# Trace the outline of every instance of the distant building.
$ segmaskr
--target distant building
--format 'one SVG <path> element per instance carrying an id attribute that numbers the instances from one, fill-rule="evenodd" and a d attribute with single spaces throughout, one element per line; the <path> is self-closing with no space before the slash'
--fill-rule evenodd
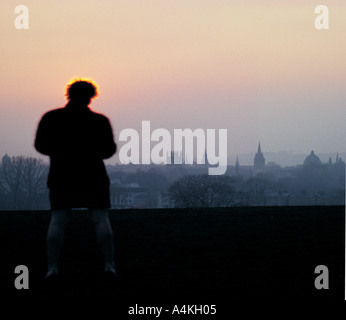
<path id="1" fill-rule="evenodd" d="M 6 153 L 2 158 L 1 164 L 4 165 L 8 164 L 12 161 L 11 160 L 7 153 Z"/>
<path id="2" fill-rule="evenodd" d="M 239 175 L 239 169 L 240 167 L 238 157 L 237 155 L 235 167 L 236 175 Z"/>
<path id="3" fill-rule="evenodd" d="M 203 158 L 201 163 L 203 164 L 204 162 L 205 165 L 209 165 L 208 156 L 207 158 L 207 153 L 205 150 L 204 156 L 204 160 Z"/>
<path id="4" fill-rule="evenodd" d="M 182 152 L 175 151 L 171 151 L 170 154 L 167 154 L 166 159 L 166 163 L 169 164 L 182 164 L 183 162 Z"/>
<path id="5" fill-rule="evenodd" d="M 263 170 L 265 167 L 265 159 L 261 150 L 261 146 L 259 142 L 258 146 L 258 150 L 254 158 L 254 170 Z"/>
<path id="6" fill-rule="evenodd" d="M 304 162 L 304 166 L 311 165 L 311 164 L 316 165 L 321 165 L 322 163 L 320 159 L 317 155 L 315 155 L 314 151 L 311 151 L 310 155 L 305 158 Z"/>
<path id="7" fill-rule="evenodd" d="M 335 164 L 338 165 L 344 165 L 345 164 L 341 157 L 340 158 L 337 152 L 336 160 Z"/>

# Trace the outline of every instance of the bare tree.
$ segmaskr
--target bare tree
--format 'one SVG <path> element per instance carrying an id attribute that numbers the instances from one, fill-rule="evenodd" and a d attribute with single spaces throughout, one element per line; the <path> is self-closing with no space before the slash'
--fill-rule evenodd
<path id="1" fill-rule="evenodd" d="M 29 157 L 20 156 L 16 156 L 2 163 L 0 167 L 0 186 L 9 203 L 9 208 L 14 210 L 25 209 L 34 209 L 35 200 L 36 202 L 41 194 L 46 191 L 46 180 L 48 169 L 47 165 L 41 160 Z"/>
<path id="2" fill-rule="evenodd" d="M 0 183 L 1 187 L 9 201 L 10 209 L 18 210 L 19 209 L 23 194 L 22 193 L 22 183 L 23 161 L 24 157 L 12 157 L 9 161 L 3 162 L 0 168 Z"/>
<path id="3" fill-rule="evenodd" d="M 38 202 L 41 195 L 45 192 L 47 188 L 46 183 L 47 179 L 48 167 L 43 160 L 29 157 L 23 159 L 24 164 L 23 169 L 23 189 L 26 195 L 28 201 L 29 209 L 33 209 L 34 205 Z"/>
<path id="4" fill-rule="evenodd" d="M 258 174 L 257 176 L 249 178 L 245 183 L 245 191 L 248 199 L 250 203 L 252 203 L 256 205 L 266 205 L 266 191 L 268 188 L 270 184 L 268 179 L 265 175 L 261 174 Z"/>
<path id="5" fill-rule="evenodd" d="M 169 188 L 170 197 L 174 202 L 176 207 L 214 207 L 218 206 L 222 207 L 231 205 L 233 193 L 233 186 L 232 188 L 233 180 L 228 176 L 220 176 L 198 175 L 188 175 L 174 182 Z"/>
<path id="6" fill-rule="evenodd" d="M 198 191 L 196 187 L 196 180 L 195 176 L 189 175 L 175 181 L 169 188 L 170 197 L 174 202 L 175 206 L 180 207 L 193 207 L 198 205 Z"/>

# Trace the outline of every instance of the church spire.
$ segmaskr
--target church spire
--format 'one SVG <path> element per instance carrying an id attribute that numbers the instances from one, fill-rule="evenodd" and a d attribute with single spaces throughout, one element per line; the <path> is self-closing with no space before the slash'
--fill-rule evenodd
<path id="1" fill-rule="evenodd" d="M 257 153 L 259 154 L 263 153 L 261 152 L 261 148 L 260 141 L 258 145 L 258 149 Z"/>
<path id="2" fill-rule="evenodd" d="M 265 165 L 265 159 L 262 153 L 261 148 L 260 141 L 258 145 L 258 150 L 256 154 L 255 153 L 254 162 L 254 169 L 256 170 L 260 170 L 264 169 Z"/>
<path id="3" fill-rule="evenodd" d="M 239 163 L 238 156 L 237 154 L 235 168 L 237 176 L 239 173 Z"/>

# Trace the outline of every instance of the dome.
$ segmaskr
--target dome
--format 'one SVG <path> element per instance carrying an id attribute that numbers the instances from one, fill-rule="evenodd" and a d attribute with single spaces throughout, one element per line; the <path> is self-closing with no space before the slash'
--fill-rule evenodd
<path id="1" fill-rule="evenodd" d="M 314 164 L 317 165 L 321 165 L 321 161 L 318 156 L 315 155 L 313 150 L 312 152 L 311 150 L 311 154 L 305 158 L 304 163 L 304 165 Z"/>

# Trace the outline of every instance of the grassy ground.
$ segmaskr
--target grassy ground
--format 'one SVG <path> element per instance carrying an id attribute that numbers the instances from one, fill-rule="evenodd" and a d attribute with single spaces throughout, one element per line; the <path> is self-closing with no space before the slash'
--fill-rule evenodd
<path id="1" fill-rule="evenodd" d="M 86 211 L 73 212 L 66 233 L 60 267 L 61 275 L 59 290 L 54 293 L 68 298 L 79 297 L 103 297 L 120 298 L 132 303 L 153 302 L 186 303 L 214 303 L 219 300 L 275 298 L 283 300 L 293 298 L 302 299 L 344 299 L 345 247 L 345 207 L 245 207 L 240 208 L 128 210 L 109 211 L 115 238 L 116 257 L 120 279 L 119 283 L 111 284 L 103 278 L 103 260 L 96 243 L 95 235 Z M 1 275 L 1 293 L 9 297 L 43 298 L 53 294 L 43 281 L 46 269 L 45 239 L 50 216 L 48 212 L 0 212 Z M 16 290 L 13 284 L 16 276 L 13 269 L 18 265 L 26 265 L 29 269 L 29 290 Z M 317 265 L 326 265 L 329 270 L 329 290 L 317 290 L 313 284 L 317 275 L 314 271 Z"/>

